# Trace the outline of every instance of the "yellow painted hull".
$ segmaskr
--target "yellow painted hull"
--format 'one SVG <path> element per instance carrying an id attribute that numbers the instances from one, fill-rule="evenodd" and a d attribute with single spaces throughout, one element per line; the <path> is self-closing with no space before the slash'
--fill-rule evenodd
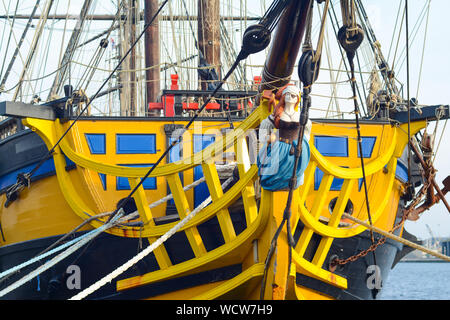
<path id="1" fill-rule="evenodd" d="M 228 128 L 228 124 L 204 120 L 202 128 L 196 127 L 184 133 L 182 147 L 179 151 L 183 159 L 171 164 L 165 160 L 150 176 L 155 186 L 146 190 L 141 185 L 134 196 L 139 217 L 130 222 L 143 222 L 142 226 L 120 225 L 105 231 L 113 236 L 125 238 L 146 238 L 151 244 L 178 223 L 155 224 L 167 215 L 168 209 L 167 203 L 149 209 L 149 204 L 169 194 L 173 194 L 173 204 L 181 220 L 196 207 L 195 190 L 183 191 L 183 187 L 195 182 L 197 169 L 201 168 L 212 203 L 200 212 L 178 232 L 185 233 L 187 245 L 192 249 L 193 258 L 174 264 L 164 244 L 154 250 L 154 256 L 159 269 L 135 276 L 119 278 L 116 284 L 117 293 L 126 293 L 149 285 L 236 265 L 240 265 L 239 273 L 229 278 L 153 295 L 150 299 L 260 299 L 262 279 L 266 273 L 264 299 L 335 299 L 332 293 L 299 284 L 299 275 L 325 284 L 331 288 L 344 291 L 348 289 L 347 278 L 328 270 L 329 253 L 333 243 L 361 235 L 367 229 L 340 218 L 349 198 L 353 205 L 353 216 L 363 220 L 368 220 L 356 141 L 356 128 L 350 123 L 313 123 L 311 139 L 311 161 L 305 173 L 303 185 L 295 191 L 291 219 L 292 230 L 299 230 L 290 261 L 286 229 L 279 235 L 276 252 L 266 268 L 264 263 L 276 230 L 282 221 L 288 192 L 259 190 L 257 166 L 251 161 L 245 133 L 255 128 L 268 112 L 265 100 L 258 109 L 238 126 L 234 134 L 221 135 L 221 128 Z M 66 234 L 91 216 L 115 210 L 119 200 L 125 198 L 148 170 L 148 165 L 155 163 L 170 143 L 165 132 L 165 125 L 184 125 L 186 121 L 116 120 L 79 120 L 54 153 L 56 174 L 33 183 L 7 209 L 2 205 L 0 209 L 1 223 L 5 239 L 0 246 L 14 245 L 27 241 Z M 396 178 L 397 161 L 406 145 L 406 131 L 386 124 L 362 124 L 362 136 L 376 138 L 369 157 L 365 157 L 368 191 L 374 225 L 384 230 L 391 230 L 396 220 L 399 200 L 403 192 L 403 183 Z M 61 134 L 71 124 L 25 118 L 25 124 L 34 130 L 50 148 Z M 138 135 L 143 133 L 154 134 L 155 152 L 119 152 L 119 135 Z M 226 192 L 222 190 L 216 164 L 225 160 L 224 155 L 234 154 L 229 160 L 236 161 L 240 179 Z M 318 137 L 346 137 L 348 155 L 323 156 L 315 145 Z M 223 244 L 208 250 L 199 230 L 201 225 L 213 218 L 217 220 L 223 239 Z M 195 136 L 214 136 L 216 141 L 200 152 L 195 153 Z M 243 215 L 245 222 L 243 231 L 236 232 L 231 216 L 237 208 Z M 104 152 L 94 152 L 87 136 L 104 137 Z M 107 218 L 94 220 L 79 231 L 95 229 L 104 224 Z M 64 155 L 76 164 L 76 169 L 66 171 Z M 130 187 L 122 190 L 117 186 L 126 179 Z M 420 123 L 413 125 L 412 131 L 417 131 L 425 125 Z M 334 211 L 329 205 L 335 199 Z M 1 195 L 1 203 L 5 203 L 5 195 Z M 137 252 L 129 252 L 130 259 Z"/>

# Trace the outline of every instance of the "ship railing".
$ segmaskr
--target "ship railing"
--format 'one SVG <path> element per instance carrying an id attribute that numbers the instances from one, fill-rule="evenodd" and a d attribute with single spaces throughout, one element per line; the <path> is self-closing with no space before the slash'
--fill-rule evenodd
<path id="1" fill-rule="evenodd" d="M 221 117 L 226 117 L 226 113 L 235 118 L 242 118 L 248 115 L 255 102 L 255 99 L 258 93 L 257 91 L 218 91 L 213 101 L 207 104 L 205 114 L 207 115 Z M 177 117 L 194 112 L 200 108 L 202 104 L 210 95 L 207 91 L 187 90 L 162 90 L 162 101 L 159 105 L 159 108 L 154 102 L 151 106 L 152 109 L 158 108 L 161 109 L 166 117 Z"/>
<path id="2" fill-rule="evenodd" d="M 23 130 L 23 127 L 21 121 L 17 119 L 9 117 L 7 118 L 2 119 L 2 117 L 0 117 L 0 141 L 18 132 L 19 131 Z"/>
<path id="3" fill-rule="evenodd" d="M 369 223 L 369 214 L 366 208 L 364 193 L 362 186 L 363 173 L 361 167 L 347 168 L 341 167 L 325 157 L 311 144 L 311 158 L 308 166 L 304 174 L 303 184 L 294 191 L 291 209 L 291 230 L 295 235 L 297 227 L 300 231 L 296 236 L 295 245 L 292 251 L 292 264 L 290 274 L 284 274 L 285 278 L 290 278 L 289 284 L 296 299 L 303 297 L 295 281 L 297 273 L 313 278 L 342 289 L 346 289 L 348 284 L 346 278 L 336 273 L 336 268 L 331 265 L 333 257 L 330 253 L 330 249 L 335 239 L 353 237 L 368 229 L 364 226 L 342 218 L 343 213 L 351 214 L 359 219 Z M 387 219 L 393 218 L 395 221 L 395 216 L 387 218 L 386 214 L 392 201 L 394 189 L 402 185 L 394 186 L 398 159 L 402 154 L 408 140 L 408 136 L 405 125 L 396 127 L 386 124 L 378 140 L 382 141 L 378 157 L 368 160 L 365 164 L 365 178 L 370 181 L 368 191 L 371 220 L 372 225 L 385 224 Z M 272 192 L 262 189 L 260 213 L 270 211 L 271 215 L 278 218 L 280 223 L 283 216 L 288 195 L 288 191 L 278 191 Z M 423 121 L 412 124 L 411 129 L 413 135 L 426 125 Z M 332 189 L 332 184 L 335 179 L 339 180 L 341 185 L 340 190 Z M 323 171 L 323 175 L 317 188 L 317 170 Z M 288 247 L 287 236 L 278 245 L 284 245 L 286 252 Z M 359 204 L 353 208 L 352 201 Z M 283 278 L 282 285 L 286 283 Z M 271 291 L 268 286 L 266 291 Z"/>

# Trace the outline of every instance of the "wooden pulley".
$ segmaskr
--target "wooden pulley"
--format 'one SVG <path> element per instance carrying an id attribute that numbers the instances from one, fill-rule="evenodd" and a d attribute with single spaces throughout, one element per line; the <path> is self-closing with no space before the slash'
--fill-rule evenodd
<path id="1" fill-rule="evenodd" d="M 319 72 L 320 59 L 316 62 L 314 62 L 314 55 L 312 49 L 307 51 L 303 52 L 298 64 L 298 73 L 300 81 L 302 82 L 304 86 L 309 86 L 313 84 L 317 80 Z"/>
<path id="2" fill-rule="evenodd" d="M 354 54 L 361 44 L 364 38 L 364 31 L 358 24 L 356 28 L 351 28 L 348 26 L 344 26 L 339 29 L 337 37 L 339 42 L 346 52 L 348 54 Z"/>
<path id="3" fill-rule="evenodd" d="M 243 56 L 242 58 L 245 59 L 248 55 L 253 54 L 259 52 L 263 50 L 270 44 L 271 36 L 270 30 L 269 30 L 264 26 L 260 24 L 256 24 L 248 27 L 244 33 L 241 52 Z"/>

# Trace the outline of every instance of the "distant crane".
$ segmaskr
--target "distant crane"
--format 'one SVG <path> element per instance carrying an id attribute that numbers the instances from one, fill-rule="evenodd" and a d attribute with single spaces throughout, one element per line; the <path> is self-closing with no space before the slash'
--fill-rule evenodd
<path id="1" fill-rule="evenodd" d="M 428 230 L 429 234 L 430 233 L 432 241 L 432 246 L 440 244 L 438 242 L 438 241 L 434 235 L 429 225 L 427 223 L 426 226 Z"/>

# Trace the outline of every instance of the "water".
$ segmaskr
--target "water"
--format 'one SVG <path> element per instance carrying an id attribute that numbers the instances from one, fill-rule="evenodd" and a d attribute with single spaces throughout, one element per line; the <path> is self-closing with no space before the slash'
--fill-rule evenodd
<path id="1" fill-rule="evenodd" d="M 380 300 L 450 300 L 450 263 L 440 262 L 399 262 L 390 273 L 388 278 L 384 284 L 383 289 L 380 295 Z"/>

